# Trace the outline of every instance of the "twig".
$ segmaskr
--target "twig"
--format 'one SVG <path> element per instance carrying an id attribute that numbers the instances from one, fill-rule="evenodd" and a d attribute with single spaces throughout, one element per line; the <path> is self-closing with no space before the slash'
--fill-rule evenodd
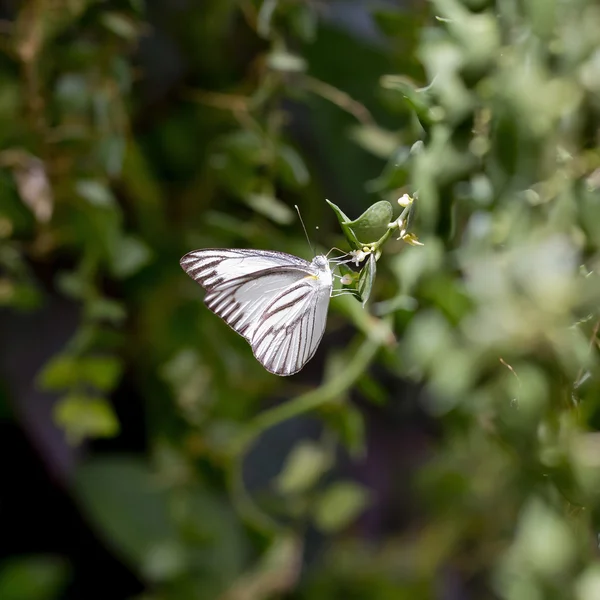
<path id="1" fill-rule="evenodd" d="M 44 4 L 35 0 L 31 0 L 22 10 L 14 34 L 17 38 L 15 42 L 16 53 L 21 63 L 22 78 L 25 95 L 25 104 L 35 131 L 44 134 L 45 130 L 44 100 L 42 96 L 40 83 L 38 59 L 43 49 L 44 42 L 42 18 L 38 15 L 43 14 Z"/>
<path id="2" fill-rule="evenodd" d="M 251 114 L 251 98 L 241 95 L 229 94 L 196 90 L 190 90 L 184 93 L 184 97 L 189 100 L 197 102 L 222 110 L 230 111 L 235 119 L 239 122 L 241 126 L 259 133 L 262 137 L 263 133 L 261 126 Z"/>
<path id="3" fill-rule="evenodd" d="M 238 5 L 241 12 L 246 22 L 251 29 L 255 31 L 257 26 L 257 18 L 258 14 L 257 9 L 253 6 L 251 2 L 247 0 L 241 0 Z"/>
<path id="4" fill-rule="evenodd" d="M 499 357 L 499 361 L 506 367 L 510 370 L 515 377 L 517 381 L 519 390 L 521 389 L 521 382 L 516 372 L 512 366 L 506 362 L 503 358 Z M 510 404 L 514 404 L 518 409 L 518 398 L 513 398 L 513 399 Z"/>
<path id="5" fill-rule="evenodd" d="M 190 90 L 185 92 L 184 97 L 197 102 L 220 109 L 227 110 L 234 112 L 248 112 L 249 98 L 245 96 L 239 95 L 205 91 L 199 90 Z"/>
<path id="6" fill-rule="evenodd" d="M 376 123 L 369 110 L 362 104 L 354 99 L 347 93 L 325 82 L 306 75 L 303 79 L 307 89 L 331 102 L 352 115 L 360 122 L 364 125 L 374 126 Z"/>
<path id="7" fill-rule="evenodd" d="M 509 364 L 502 358 L 500 356 L 499 360 L 502 364 L 510 370 L 516 378 L 520 386 L 520 381 L 518 376 L 516 372 L 513 367 Z"/>

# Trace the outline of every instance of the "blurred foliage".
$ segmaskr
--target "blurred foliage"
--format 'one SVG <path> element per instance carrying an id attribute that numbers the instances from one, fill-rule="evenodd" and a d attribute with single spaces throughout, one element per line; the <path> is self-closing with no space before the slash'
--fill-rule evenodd
<path id="1" fill-rule="evenodd" d="M 0 88 L 0 303 L 14 315 L 36 314 L 54 297 L 67 298 L 77 312 L 77 329 L 64 348 L 48 360 L 30 385 L 55 398 L 54 419 L 68 441 L 90 449 L 67 479 L 78 507 L 110 551 L 146 585 L 144 600 L 257 600 L 275 597 L 379 599 L 490 598 L 519 600 L 600 599 L 600 369 L 598 350 L 600 287 L 600 9 L 594 0 L 441 0 L 360 7 L 354 28 L 346 4 L 285 0 L 212 0 L 196 3 L 76 0 L 28 0 L 11 6 L 1 23 Z M 200 289 L 179 270 L 178 258 L 189 250 L 206 247 L 254 247 L 309 254 L 292 206 L 297 203 L 320 248 L 353 251 L 356 269 L 345 270 L 365 307 L 351 297 L 333 298 L 323 347 L 303 373 L 290 380 L 271 376 L 255 361 L 245 341 L 204 308 Z M 0 598 L 58 598 L 70 575 L 64 560 L 49 556 L 20 556 L 0 564 Z M 143 399 L 146 454 L 95 454 L 89 440 L 121 436 L 115 402 L 127 402 L 129 394 Z M 396 407 L 416 405 L 435 426 L 408 479 L 394 468 L 402 449 Z M 290 436 L 285 451 L 273 446 L 257 469 L 258 447 L 287 422 L 310 413 L 319 420 L 318 436 Z M 380 433 L 373 410 L 394 430 L 394 444 L 383 455 L 374 453 Z M 372 532 L 369 516 L 391 525 Z M 320 538 L 316 559 L 311 557 L 311 535 Z M 252 469 L 269 474 L 251 485 Z"/>
<path id="2" fill-rule="evenodd" d="M 69 568 L 63 561 L 49 556 L 29 556 L 10 559 L 0 565 L 0 597 L 6 600 L 51 600 L 66 587 Z"/>

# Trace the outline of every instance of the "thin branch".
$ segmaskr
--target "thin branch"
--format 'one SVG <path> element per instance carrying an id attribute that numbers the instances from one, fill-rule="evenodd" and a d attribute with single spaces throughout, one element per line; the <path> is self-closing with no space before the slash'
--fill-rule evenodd
<path id="1" fill-rule="evenodd" d="M 516 378 L 520 386 L 520 381 L 518 376 L 513 367 L 509 364 L 502 358 L 500 356 L 499 360 L 501 363 L 502 364 L 510 370 Z"/>
<path id="2" fill-rule="evenodd" d="M 44 97 L 42 96 L 39 72 L 38 58 L 43 51 L 44 41 L 43 22 L 40 16 L 44 9 L 44 3 L 37 0 L 30 0 L 21 11 L 14 31 L 16 54 L 20 62 L 25 99 L 25 105 L 35 132 L 44 135 L 46 130 Z"/>
<path id="3" fill-rule="evenodd" d="M 241 95 L 212 92 L 200 90 L 189 90 L 184 93 L 184 98 L 194 101 L 219 109 L 235 112 L 248 112 L 250 98 Z"/>
<path id="4" fill-rule="evenodd" d="M 364 125 L 374 126 L 376 123 L 369 110 L 362 104 L 354 99 L 347 93 L 327 83 L 312 77 L 305 75 L 303 80 L 307 89 L 316 94 L 331 102 L 352 115 L 360 122 Z"/>

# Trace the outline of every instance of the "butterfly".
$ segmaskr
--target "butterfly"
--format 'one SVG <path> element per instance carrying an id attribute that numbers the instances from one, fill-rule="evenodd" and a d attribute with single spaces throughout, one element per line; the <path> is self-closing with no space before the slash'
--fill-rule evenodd
<path id="1" fill-rule="evenodd" d="M 318 254 L 311 262 L 283 252 L 245 249 L 203 249 L 190 252 L 181 258 L 180 263 L 185 272 L 208 292 L 203 300 L 208 307 L 248 341 L 257 360 L 271 373 L 287 377 L 296 373 L 313 357 L 324 334 L 329 303 L 333 288 L 333 274 L 326 256 Z"/>

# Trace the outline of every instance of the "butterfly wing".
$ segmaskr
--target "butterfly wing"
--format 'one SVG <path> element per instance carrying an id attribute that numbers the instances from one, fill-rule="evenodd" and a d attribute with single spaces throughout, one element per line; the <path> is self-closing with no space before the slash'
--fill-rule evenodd
<path id="1" fill-rule="evenodd" d="M 206 249 L 189 252 L 180 261 L 182 268 L 207 291 L 204 301 L 207 307 L 223 319 L 237 332 L 251 342 L 255 330 L 266 307 L 288 287 L 307 277 L 314 277 L 317 272 L 311 263 L 289 254 L 271 251 L 238 249 Z"/>
<path id="2" fill-rule="evenodd" d="M 313 357 L 324 334 L 331 290 L 331 284 L 316 277 L 306 277 L 289 286 L 266 306 L 250 342 L 255 356 L 267 370 L 278 375 L 291 375 L 301 370 L 306 363 Z"/>

